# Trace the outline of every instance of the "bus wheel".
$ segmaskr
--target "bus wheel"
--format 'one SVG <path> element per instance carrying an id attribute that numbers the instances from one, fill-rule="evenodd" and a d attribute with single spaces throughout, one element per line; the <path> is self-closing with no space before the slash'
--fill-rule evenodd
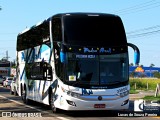
<path id="1" fill-rule="evenodd" d="M 53 113 L 58 113 L 59 111 L 59 109 L 55 107 L 54 103 L 54 99 L 53 94 L 48 95 L 50 96 L 49 100 L 50 104 L 50 107 Z"/>
<path id="2" fill-rule="evenodd" d="M 25 104 L 26 100 L 26 93 L 25 88 L 22 88 L 21 95 L 22 100 Z"/>
<path id="3" fill-rule="evenodd" d="M 11 89 L 10 87 L 10 94 L 13 95 L 14 94 L 12 90 Z"/>
<path id="4" fill-rule="evenodd" d="M 25 104 L 29 104 L 29 100 L 27 98 L 27 92 L 25 91 L 27 91 L 25 87 L 23 90 L 22 88 L 22 94 L 21 92 L 22 99 Z"/>
<path id="5" fill-rule="evenodd" d="M 14 95 L 17 96 L 18 95 L 15 87 L 14 88 Z"/>

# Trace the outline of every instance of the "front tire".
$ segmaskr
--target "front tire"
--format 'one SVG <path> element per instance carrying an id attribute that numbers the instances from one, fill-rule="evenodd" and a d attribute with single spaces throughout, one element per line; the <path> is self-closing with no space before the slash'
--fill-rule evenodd
<path id="1" fill-rule="evenodd" d="M 49 97 L 49 101 L 50 107 L 53 113 L 59 113 L 60 111 L 61 110 L 55 107 L 55 102 L 54 104 L 55 99 L 52 93 L 50 91 Z"/>

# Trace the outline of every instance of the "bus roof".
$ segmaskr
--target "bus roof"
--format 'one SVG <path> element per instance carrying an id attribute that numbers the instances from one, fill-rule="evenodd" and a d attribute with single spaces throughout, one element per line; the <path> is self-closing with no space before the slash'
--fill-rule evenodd
<path id="1" fill-rule="evenodd" d="M 44 21 L 41 21 L 34 25 L 29 28 L 28 27 L 18 34 L 18 36 L 24 33 L 25 33 L 30 30 L 46 22 L 49 22 L 50 18 L 47 18 L 49 19 L 45 19 Z"/>
<path id="2" fill-rule="evenodd" d="M 24 33 L 25 33 L 30 30 L 46 22 L 49 22 L 51 18 L 52 20 L 53 17 L 57 17 L 62 18 L 64 16 L 101 16 L 116 17 L 120 17 L 118 16 L 113 14 L 103 13 L 84 13 L 79 12 L 75 13 L 62 13 L 56 14 L 42 21 L 41 21 L 34 25 L 28 28 L 28 27 L 18 34 L 18 36 Z"/>

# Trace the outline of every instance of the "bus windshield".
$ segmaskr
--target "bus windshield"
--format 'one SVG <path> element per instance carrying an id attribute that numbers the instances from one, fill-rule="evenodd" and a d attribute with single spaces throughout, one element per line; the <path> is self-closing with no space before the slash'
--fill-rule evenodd
<path id="1" fill-rule="evenodd" d="M 91 45 L 98 45 L 103 46 L 101 45 L 110 46 L 118 46 L 126 44 L 126 38 L 124 29 L 120 18 L 118 17 L 112 17 L 106 16 L 108 17 L 102 16 L 65 16 L 64 19 L 64 41 L 69 44 L 77 44 L 86 45 L 84 44 Z"/>
<path id="2" fill-rule="evenodd" d="M 66 78 L 68 84 L 72 85 L 76 84 L 91 85 L 109 85 L 118 83 L 128 81 L 128 62 L 127 57 L 128 59 L 128 54 L 126 53 L 115 54 L 109 55 L 85 55 L 72 53 L 68 53 L 67 56 L 68 56 L 68 60 L 66 66 L 67 73 Z"/>

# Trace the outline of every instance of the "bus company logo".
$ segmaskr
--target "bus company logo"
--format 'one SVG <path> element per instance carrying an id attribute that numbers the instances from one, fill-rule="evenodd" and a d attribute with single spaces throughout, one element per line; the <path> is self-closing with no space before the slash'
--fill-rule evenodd
<path id="1" fill-rule="evenodd" d="M 84 53 L 88 53 L 86 52 L 91 53 L 99 53 L 97 52 L 102 53 L 111 53 L 111 48 L 110 48 L 107 50 L 102 47 L 103 48 L 101 48 L 97 50 L 93 49 L 95 48 L 90 49 L 88 48 L 84 48 Z"/>
<path id="2" fill-rule="evenodd" d="M 105 48 L 100 48 L 99 52 L 102 53 L 111 53 L 111 48 L 110 48 L 107 50 L 103 49 Z"/>
<path id="3" fill-rule="evenodd" d="M 86 52 L 91 53 L 97 53 L 98 51 L 99 50 L 94 50 L 92 47 L 91 51 L 89 48 L 84 48 L 84 53 L 88 53 Z"/>
<path id="4" fill-rule="evenodd" d="M 144 100 L 140 99 L 141 100 L 135 100 L 134 103 L 134 111 L 139 112 L 143 111 L 144 109 Z"/>

